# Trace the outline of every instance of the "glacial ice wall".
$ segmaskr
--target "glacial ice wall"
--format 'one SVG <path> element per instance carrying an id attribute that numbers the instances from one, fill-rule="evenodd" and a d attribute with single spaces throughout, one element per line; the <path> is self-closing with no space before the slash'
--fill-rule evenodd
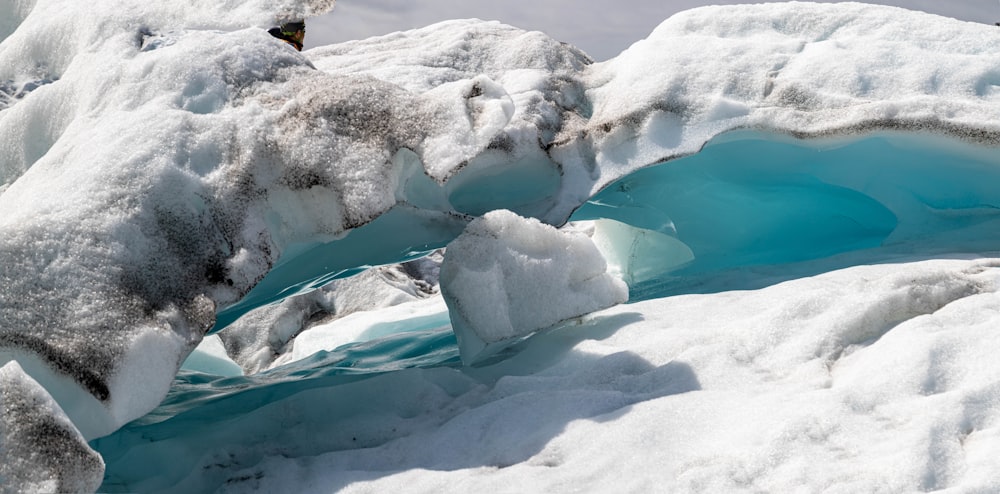
<path id="1" fill-rule="evenodd" d="M 460 21 L 298 53 L 265 33 L 268 24 L 329 9 L 333 2 L 151 4 L 122 0 L 89 7 L 56 0 L 5 1 L 0 10 L 0 258 L 0 362 L 15 360 L 55 398 L 87 439 L 104 435 L 157 406 L 181 363 L 203 336 L 253 310 L 375 265 L 413 259 L 453 241 L 473 218 L 501 208 L 557 226 L 572 218 L 614 221 L 594 230 L 633 285 L 669 281 L 679 274 L 796 261 L 859 249 L 937 242 L 941 249 L 994 240 L 998 199 L 990 189 L 998 163 L 1000 34 L 992 28 L 894 8 L 854 4 L 793 4 L 698 9 L 668 19 L 647 38 L 609 62 L 594 64 L 583 52 L 539 34 L 488 21 Z M 907 158 L 888 164 L 865 160 L 868 146 L 902 147 Z M 946 150 L 939 157 L 905 150 L 930 133 L 947 140 L 929 147 Z M 955 245 L 940 233 L 963 232 Z M 650 260 L 666 250 L 673 263 Z"/>

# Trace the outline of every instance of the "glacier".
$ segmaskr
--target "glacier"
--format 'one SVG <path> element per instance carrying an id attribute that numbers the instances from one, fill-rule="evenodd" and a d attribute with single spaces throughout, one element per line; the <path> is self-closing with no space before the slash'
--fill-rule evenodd
<path id="1" fill-rule="evenodd" d="M 0 344 L 2 489 L 133 491 L 598 491 L 841 490 L 845 491 L 996 490 L 992 461 L 1000 445 L 1000 368 L 994 361 L 1000 267 L 1000 153 L 1000 32 L 990 27 L 898 8 L 858 4 L 791 3 L 699 8 L 670 17 L 644 39 L 605 63 L 541 33 L 474 18 L 297 52 L 265 33 L 272 23 L 327 13 L 333 0 L 157 3 L 119 0 L 84 6 L 63 0 L 0 0 Z"/>

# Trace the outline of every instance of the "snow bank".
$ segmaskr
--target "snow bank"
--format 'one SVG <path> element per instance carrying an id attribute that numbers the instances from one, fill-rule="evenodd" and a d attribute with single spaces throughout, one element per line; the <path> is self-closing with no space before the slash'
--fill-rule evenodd
<path id="1" fill-rule="evenodd" d="M 1000 141 L 995 115 L 1000 104 L 1000 83 L 995 68 L 1000 61 L 1000 34 L 994 26 L 966 22 L 897 8 L 857 3 L 822 4 L 790 2 L 742 6 L 711 6 L 686 11 L 670 17 L 644 39 L 610 61 L 595 65 L 589 75 L 587 97 L 594 110 L 588 122 L 590 147 L 603 174 L 597 189 L 637 167 L 696 152 L 711 138 L 726 130 L 748 128 L 806 137 L 865 133 L 875 130 L 905 130 L 938 133 L 995 145 Z"/>
<path id="2" fill-rule="evenodd" d="M 497 210 L 471 222 L 466 231 L 448 246 L 441 268 L 441 290 L 448 307 L 453 329 L 457 338 L 463 361 L 469 364 L 481 361 L 521 338 L 560 322 L 627 301 L 629 289 L 621 280 L 608 274 L 605 260 L 589 238 L 581 233 L 563 232 L 532 219 L 524 219 L 509 211 Z"/>
<path id="3" fill-rule="evenodd" d="M 0 333 L 4 361 L 41 359 L 43 365 L 29 365 L 31 374 L 50 390 L 87 438 L 103 435 L 146 412 L 163 397 L 179 364 L 213 323 L 216 306 L 237 299 L 267 268 L 278 249 L 269 239 L 241 237 L 248 205 L 231 187 L 254 182 L 236 171 L 255 138 L 243 139 L 236 122 L 250 123 L 257 111 L 246 107 L 222 117 L 235 94 L 256 82 L 274 78 L 280 69 L 309 64 L 258 29 L 223 32 L 246 23 L 268 24 L 284 10 L 303 13 L 316 6 L 288 4 L 291 10 L 217 4 L 157 5 L 135 2 L 110 2 L 91 6 L 45 0 L 12 8 L 17 28 L 0 43 L 0 80 L 46 82 L 0 113 L 0 197 L 3 265 L 0 269 Z M 63 380 L 68 375 L 90 398 L 82 398 Z"/>

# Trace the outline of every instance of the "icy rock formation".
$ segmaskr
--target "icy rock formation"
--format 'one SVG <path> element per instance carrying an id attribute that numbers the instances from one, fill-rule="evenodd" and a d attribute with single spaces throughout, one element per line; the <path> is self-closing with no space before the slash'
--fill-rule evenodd
<path id="1" fill-rule="evenodd" d="M 66 415 L 45 389 L 25 373 L 16 362 L 10 362 L 0 368 L 0 469 L 0 492 L 5 493 L 71 493 L 96 491 L 102 482 L 105 466 L 100 456 L 92 450 Z"/>
<path id="2" fill-rule="evenodd" d="M 463 361 L 470 364 L 483 360 L 515 341 L 557 323 L 627 301 L 629 288 L 620 280 L 608 274 L 606 264 L 598 249 L 585 234 L 574 232 L 563 232 L 533 219 L 525 219 L 507 210 L 496 210 L 473 221 L 461 236 L 449 244 L 441 268 L 441 290 L 447 304 Z"/>

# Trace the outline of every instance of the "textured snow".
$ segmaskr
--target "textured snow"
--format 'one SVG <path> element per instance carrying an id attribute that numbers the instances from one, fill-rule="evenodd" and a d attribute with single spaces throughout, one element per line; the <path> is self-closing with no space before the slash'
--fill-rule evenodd
<path id="1" fill-rule="evenodd" d="M 993 470 L 1000 420 L 1000 370 L 992 357 L 997 344 L 998 259 L 904 260 L 831 270 L 758 289 L 675 296 L 616 306 L 532 337 L 503 359 L 480 367 L 457 366 L 451 358 L 385 373 L 384 362 L 369 362 L 396 351 L 342 347 L 321 376 L 255 390 L 237 382 L 213 381 L 213 388 L 232 387 L 199 408 L 179 412 L 163 406 L 163 421 L 131 425 L 108 439 L 108 455 L 123 454 L 118 471 L 134 490 L 217 489 L 224 491 L 460 492 L 479 487 L 500 492 L 593 490 L 710 492 L 741 490 L 784 491 L 913 491 L 951 488 L 961 491 L 991 491 L 997 486 Z M 340 360 L 343 372 L 369 367 L 368 379 L 330 372 Z M 153 475 L 141 473 L 145 462 L 170 466 Z M 283 399 L 267 402 L 257 399 L 263 391 Z M 383 346 L 400 346 L 400 340 L 385 339 Z M 139 439 L 164 436 L 158 444 Z M 178 429 L 198 439 L 185 441 Z"/>
<path id="2" fill-rule="evenodd" d="M 618 8 L 609 8 L 608 4 L 593 0 L 548 0 L 542 3 L 531 0 L 507 0 L 503 2 L 462 2 L 455 0 L 424 0 L 418 5 L 406 0 L 380 0 L 376 2 L 352 2 L 338 4 L 337 11 L 310 20 L 311 32 L 306 38 L 306 47 L 310 48 L 416 28 L 454 18 L 476 18 L 496 20 L 528 30 L 541 30 L 552 37 L 579 47 L 597 60 L 606 60 L 615 56 L 650 32 L 663 20 L 682 11 L 705 5 L 731 5 L 749 3 L 744 0 L 675 0 L 668 2 L 656 0 L 628 0 Z M 997 2 L 978 0 L 869 0 L 864 3 L 891 5 L 991 25 L 999 19 Z M 818 0 L 823 3 L 840 3 L 835 0 Z"/>
<path id="3" fill-rule="evenodd" d="M 852 3 L 822 4 L 791 2 L 740 8 L 719 6 L 694 9 L 673 16 L 619 56 L 595 67 L 587 95 L 594 106 L 589 128 L 607 127 L 607 132 L 595 132 L 592 138 L 604 179 L 615 175 L 616 168 L 632 171 L 636 162 L 649 164 L 697 151 L 711 137 L 723 130 L 746 128 L 781 132 L 800 137 L 888 130 L 922 130 L 952 135 L 969 140 L 996 143 L 997 80 L 995 71 L 988 68 L 998 63 L 1000 38 L 994 26 L 956 21 L 890 7 Z"/>
<path id="4" fill-rule="evenodd" d="M 497 57 L 471 56 L 464 45 L 411 46 L 457 72 L 417 91 L 364 73 L 325 72 L 259 28 L 228 30 L 233 13 L 222 14 L 214 30 L 200 24 L 217 11 L 208 8 L 163 12 L 126 1 L 76 14 L 77 7 L 55 15 L 55 2 L 37 3 L 3 42 L 1 80 L 53 80 L 3 111 L 0 126 L 4 151 L 0 158 L 2 254 L 7 261 L 0 267 L 2 340 L 11 353 L 36 355 L 75 380 L 97 403 L 71 397 L 53 378 L 36 373 L 90 438 L 105 434 L 157 405 L 179 365 L 214 323 L 213 312 L 227 323 L 258 305 L 319 286 L 332 277 L 357 272 L 359 266 L 399 261 L 401 252 L 414 255 L 442 246 L 460 233 L 469 217 L 501 206 L 542 217 L 558 204 L 561 169 L 544 151 L 564 115 L 572 112 L 544 99 L 560 96 L 565 74 L 585 67 L 588 57 L 546 37 L 493 23 L 460 22 L 430 30 L 432 44 L 445 37 L 480 39 Z M 63 33 L 61 22 L 76 26 L 53 41 L 69 42 L 83 36 L 72 48 L 34 45 L 29 32 Z M 303 270 L 285 277 L 278 273 L 237 305 L 279 260 L 283 267 Z M 509 73 L 521 94 L 514 99 L 494 81 Z M 336 252 L 309 253 L 326 245 Z M 297 267 L 295 254 L 308 261 Z"/>
<path id="5" fill-rule="evenodd" d="M 274 22 L 328 11 L 333 1 L 150 3 L 124 0 L 85 5 L 62 0 L 0 1 L 0 363 L 14 361 L 51 396 L 109 465 L 104 491 L 313 490 L 545 490 L 870 490 L 997 489 L 989 467 L 996 444 L 996 367 L 992 362 L 1000 199 L 997 195 L 1000 30 L 886 6 L 793 3 L 696 9 L 672 17 L 622 55 L 603 63 L 547 36 L 492 22 L 464 20 L 299 53 L 265 33 Z M 441 270 L 441 290 L 412 272 L 388 289 L 377 265 L 410 262 L 460 237 Z M 617 295 L 573 308 L 574 283 L 593 276 Z M 455 281 L 452 274 L 501 265 L 515 283 Z M 492 247 L 528 246 L 497 260 L 483 237 L 514 224 Z M 585 315 L 625 297 L 606 270 L 628 282 L 632 303 Z M 21 436 L 8 441 L 20 466 L 36 450 Z M 505 346 L 481 362 L 469 337 Z M 57 482 L 55 475 L 29 471 L 32 479 Z"/>
<path id="6" fill-rule="evenodd" d="M 628 287 L 619 279 L 608 274 L 605 260 L 590 238 L 581 233 L 563 232 L 533 219 L 524 219 L 507 210 L 495 210 L 473 221 L 459 237 L 449 244 L 441 268 L 441 292 L 448 306 L 451 322 L 464 361 L 469 364 L 481 361 L 521 338 L 561 322 L 628 301 Z"/>
<path id="7" fill-rule="evenodd" d="M 48 392 L 22 370 L 18 362 L 9 362 L 0 368 L 0 469 L 0 492 L 9 493 L 94 492 L 102 482 L 105 466 L 101 456 L 87 445 L 83 437 Z"/>
<path id="8" fill-rule="evenodd" d="M 429 411 L 415 417 L 419 422 L 440 416 L 446 423 L 403 434 L 374 448 L 345 450 L 296 459 L 274 457 L 246 473 L 265 472 L 261 479 L 243 481 L 237 488 L 309 490 L 321 484 L 349 492 L 466 490 L 474 487 L 505 492 L 574 490 L 643 492 L 794 491 L 909 491 L 954 488 L 971 491 L 997 487 L 990 466 L 998 438 L 998 369 L 991 357 L 997 345 L 996 259 L 927 261 L 855 267 L 757 290 L 673 297 L 621 306 L 597 313 L 580 325 L 542 335 L 509 362 L 494 364 L 490 384 L 444 400 L 447 412 Z M 425 373 L 419 378 L 425 387 L 451 390 L 439 373 Z"/>

